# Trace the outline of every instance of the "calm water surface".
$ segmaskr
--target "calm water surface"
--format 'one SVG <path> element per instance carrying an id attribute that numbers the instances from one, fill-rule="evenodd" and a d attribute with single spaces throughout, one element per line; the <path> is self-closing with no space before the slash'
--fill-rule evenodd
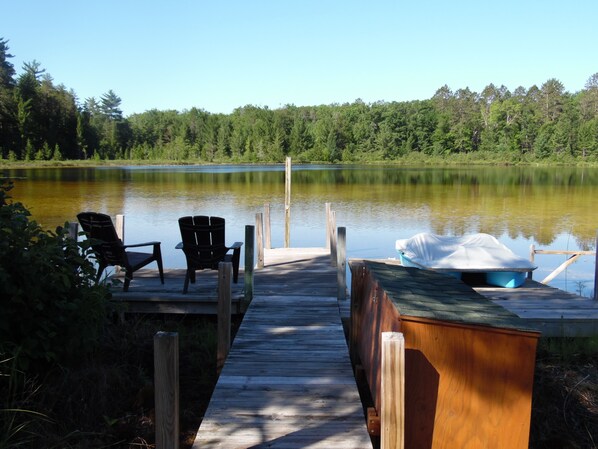
<path id="1" fill-rule="evenodd" d="M 294 166 L 292 174 L 291 246 L 325 246 L 325 203 L 329 201 L 336 212 L 337 226 L 346 226 L 348 257 L 395 258 L 395 241 L 421 232 L 454 235 L 482 232 L 492 234 L 519 255 L 528 257 L 530 244 L 545 249 L 594 249 L 598 222 L 598 169 L 578 168 L 515 168 L 511 167 L 473 168 L 423 168 L 344 166 Z M 183 253 L 174 249 L 180 238 L 177 221 L 180 216 L 193 214 L 218 215 L 227 218 L 227 242 L 244 241 L 244 226 L 255 222 L 255 214 L 262 211 L 265 203 L 271 203 L 273 246 L 284 246 L 284 166 L 225 166 L 207 166 L 13 169 L 3 171 L 3 176 L 14 179 L 13 200 L 23 202 L 36 220 L 49 230 L 74 218 L 78 212 L 87 210 L 126 215 L 125 240 L 131 243 L 149 240 L 162 240 L 165 265 L 169 267 L 185 267 Z M 565 273 L 559 276 L 551 285 L 590 295 L 593 288 L 594 258 L 584 257 Z M 565 256 L 538 255 L 536 261 L 539 266 L 534 278 L 541 279 L 565 260 Z"/>

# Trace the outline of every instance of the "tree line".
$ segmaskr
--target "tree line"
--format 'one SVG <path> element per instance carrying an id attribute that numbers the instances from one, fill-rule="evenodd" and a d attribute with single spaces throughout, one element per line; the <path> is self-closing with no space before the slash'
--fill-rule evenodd
<path id="1" fill-rule="evenodd" d="M 511 92 L 504 86 L 488 85 L 479 93 L 463 88 L 453 91 L 446 85 L 439 88 L 431 99 L 405 102 L 377 102 L 368 104 L 358 99 L 352 103 L 297 107 L 289 105 L 276 109 L 249 105 L 237 108 L 230 114 L 215 114 L 195 107 L 183 111 L 154 109 L 124 117 L 120 109 L 121 98 L 110 89 L 98 99 L 92 97 L 81 102 L 73 91 L 55 83 L 36 60 L 24 64 L 18 77 L 10 59 L 8 41 L 0 37 L 0 155 L 4 160 L 123 159 L 188 162 L 280 162 L 288 155 L 300 162 L 347 162 L 394 161 L 417 154 L 442 157 L 454 154 L 478 155 L 508 161 L 572 158 L 594 161 L 598 159 L 598 73 L 590 76 L 584 88 L 576 93 L 568 93 L 558 79 L 549 79 L 540 86 L 520 87 Z"/>

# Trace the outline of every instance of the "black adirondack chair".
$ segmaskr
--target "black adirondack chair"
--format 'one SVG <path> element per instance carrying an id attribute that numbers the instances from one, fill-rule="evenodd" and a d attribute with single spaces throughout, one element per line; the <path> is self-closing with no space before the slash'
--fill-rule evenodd
<path id="1" fill-rule="evenodd" d="M 220 261 L 231 261 L 233 268 L 233 282 L 238 283 L 239 261 L 242 242 L 236 242 L 230 247 L 225 245 L 225 218 L 211 216 L 185 216 L 178 219 L 182 240 L 175 248 L 183 250 L 187 263 L 187 269 L 184 284 L 183 293 L 187 293 L 189 282 L 195 283 L 195 270 L 212 269 L 217 271 Z M 229 254 L 230 249 L 234 252 Z"/>
<path id="2" fill-rule="evenodd" d="M 99 281 L 104 270 L 109 266 L 120 266 L 125 269 L 125 280 L 123 290 L 128 291 L 130 282 L 133 278 L 133 272 L 155 261 L 158 266 L 161 281 L 164 285 L 164 278 L 160 242 L 149 242 L 125 245 L 118 236 L 110 216 L 101 213 L 89 212 L 83 212 L 76 215 L 83 230 L 91 241 L 98 264 L 97 281 Z M 144 252 L 128 251 L 127 248 L 137 248 L 147 246 L 154 246 L 151 253 Z"/>

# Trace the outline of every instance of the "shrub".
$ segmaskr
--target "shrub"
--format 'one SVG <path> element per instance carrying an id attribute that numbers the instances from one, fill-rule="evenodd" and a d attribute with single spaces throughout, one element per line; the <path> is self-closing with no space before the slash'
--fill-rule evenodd
<path id="1" fill-rule="evenodd" d="M 69 237 L 66 228 L 58 227 L 55 232 L 43 230 L 35 221 L 31 220 L 29 211 L 20 203 L 11 201 L 8 192 L 13 185 L 3 182 L 0 186 L 0 308 L 0 355 L 16 358 L 19 368 L 29 371 L 43 370 L 50 363 L 64 363 L 79 359 L 82 354 L 93 349 L 102 328 L 106 315 L 106 300 L 109 294 L 107 287 L 94 283 L 95 269 L 87 241 L 79 243 Z"/>

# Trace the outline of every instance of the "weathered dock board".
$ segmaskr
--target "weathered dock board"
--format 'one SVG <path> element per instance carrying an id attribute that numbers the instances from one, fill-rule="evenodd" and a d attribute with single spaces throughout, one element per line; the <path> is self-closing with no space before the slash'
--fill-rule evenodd
<path id="1" fill-rule="evenodd" d="M 363 408 L 354 379 L 336 298 L 336 275 L 327 252 L 321 249 L 281 250 L 267 250 L 264 268 L 255 272 L 254 298 L 245 315 L 221 374 L 194 444 L 193 449 L 216 448 L 284 448 L 293 449 L 306 448 L 347 449 L 372 447 L 365 423 Z"/>
<path id="2" fill-rule="evenodd" d="M 554 288 L 529 279 L 519 288 L 503 288 L 474 286 L 475 290 L 495 303 L 514 313 L 525 321 L 528 326 L 540 330 L 543 337 L 586 337 L 598 335 L 598 301 Z"/>
<path id="3" fill-rule="evenodd" d="M 148 269 L 143 269 L 134 273 L 134 277 L 127 292 L 122 292 L 122 283 L 116 285 L 111 289 L 113 302 L 121 304 L 126 312 L 137 313 L 208 314 L 216 314 L 218 298 L 217 288 L 218 282 L 218 270 L 204 270 L 196 272 L 196 283 L 190 285 L 187 295 L 182 293 L 185 273 L 185 269 L 164 269 L 165 284 L 161 284 L 156 270 Z M 244 309 L 244 297 L 243 270 L 240 269 L 238 283 L 231 286 L 231 301 L 233 313 L 242 313 Z M 121 280 L 125 276 L 121 273 L 112 277 Z"/>

